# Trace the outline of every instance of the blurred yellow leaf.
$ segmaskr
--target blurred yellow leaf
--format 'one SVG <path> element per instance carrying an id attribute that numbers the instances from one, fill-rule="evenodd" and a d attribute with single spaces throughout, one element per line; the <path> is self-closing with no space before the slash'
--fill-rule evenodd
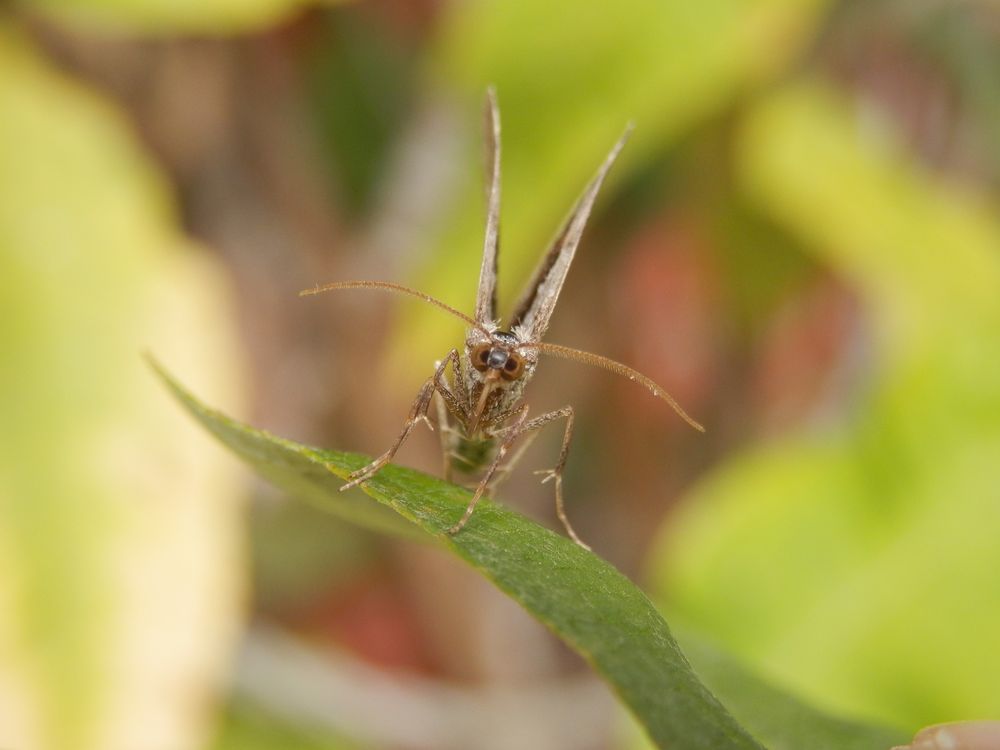
<path id="1" fill-rule="evenodd" d="M 237 400 L 235 350 L 225 286 L 216 267 L 191 249 L 177 230 L 166 187 L 114 109 L 50 69 L 16 30 L 0 23 L 0 434 L 0 746 L 17 750 L 115 748 L 122 750 L 196 747 L 204 737 L 209 704 L 239 621 L 238 514 L 234 468 L 177 413 L 153 382 L 140 356 L 149 346 L 230 402 Z"/>
<path id="2" fill-rule="evenodd" d="M 870 320 L 878 372 L 872 389 L 842 426 L 795 436 L 733 460 L 700 486 L 664 536 L 655 568 L 671 608 L 786 683 L 830 708 L 915 726 L 943 720 L 997 715 L 996 675 L 1000 672 L 996 636 L 1000 629 L 1000 405 L 1000 223 L 981 198 L 940 182 L 916 165 L 862 107 L 852 108 L 821 84 L 790 86 L 757 104 L 745 124 L 741 146 L 742 173 L 747 190 L 770 213 L 858 291 Z"/>

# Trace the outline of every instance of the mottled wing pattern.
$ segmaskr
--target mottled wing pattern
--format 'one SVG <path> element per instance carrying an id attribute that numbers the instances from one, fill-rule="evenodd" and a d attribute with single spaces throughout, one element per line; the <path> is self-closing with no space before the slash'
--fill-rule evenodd
<path id="1" fill-rule="evenodd" d="M 530 341 L 540 341 L 547 328 L 598 192 L 608 172 L 628 138 L 633 128 L 630 124 L 612 149 L 579 199 L 537 269 L 515 309 L 511 322 L 511 327 L 520 326 Z"/>
<path id="2" fill-rule="evenodd" d="M 488 327 L 497 319 L 496 306 L 496 292 L 499 237 L 500 190 L 500 123 L 495 90 L 491 86 L 487 92 L 484 109 L 485 148 L 486 166 L 487 220 L 483 255 L 476 303 L 475 318 L 481 324 Z"/>

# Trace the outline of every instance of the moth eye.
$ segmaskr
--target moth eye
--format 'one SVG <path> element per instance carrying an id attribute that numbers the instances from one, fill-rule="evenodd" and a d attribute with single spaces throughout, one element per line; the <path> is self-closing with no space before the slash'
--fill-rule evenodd
<path id="1" fill-rule="evenodd" d="M 522 375 L 524 368 L 524 359 L 516 353 L 512 353 L 503 367 L 502 375 L 504 379 L 512 381 L 518 379 Z"/>
<path id="2" fill-rule="evenodd" d="M 481 344 L 474 348 L 471 354 L 471 361 L 474 368 L 480 371 L 485 371 L 488 367 L 489 356 L 491 348 L 490 344 Z"/>

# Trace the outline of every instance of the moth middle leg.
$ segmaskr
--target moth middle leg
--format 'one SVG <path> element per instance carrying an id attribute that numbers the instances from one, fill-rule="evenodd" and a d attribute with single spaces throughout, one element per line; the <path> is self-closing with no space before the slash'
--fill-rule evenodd
<path id="1" fill-rule="evenodd" d="M 439 394 L 449 409 L 459 404 L 442 377 L 449 363 L 458 361 L 458 351 L 454 349 L 436 366 L 435 372 L 422 386 L 414 402 L 399 434 L 389 449 L 362 468 L 350 474 L 349 481 L 340 487 L 341 492 L 353 488 L 368 480 L 389 463 L 418 422 L 424 422 L 433 431 L 433 427 L 426 415 L 435 391 Z"/>
<path id="2" fill-rule="evenodd" d="M 569 521 L 565 511 L 562 489 L 562 475 L 568 455 L 574 420 L 574 412 L 572 406 L 567 406 L 532 419 L 523 426 L 523 431 L 536 430 L 551 422 L 564 417 L 566 424 L 560 453 L 555 468 L 534 472 L 538 474 L 544 474 L 543 483 L 554 480 L 556 509 L 557 516 L 562 523 L 568 534 L 575 543 L 589 551 L 591 548 L 579 538 Z"/>

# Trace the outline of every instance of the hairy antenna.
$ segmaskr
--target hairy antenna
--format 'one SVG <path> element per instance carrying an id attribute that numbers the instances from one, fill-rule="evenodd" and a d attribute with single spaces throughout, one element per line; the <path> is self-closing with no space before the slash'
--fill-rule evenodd
<path id="1" fill-rule="evenodd" d="M 424 293 L 396 283 L 379 281 L 343 281 L 329 283 L 299 292 L 299 297 L 316 295 L 327 291 L 351 289 L 370 289 L 386 291 L 410 295 L 435 306 L 460 319 L 470 326 L 489 336 L 490 332 L 474 319 L 441 301 Z"/>
<path id="2" fill-rule="evenodd" d="M 646 386 L 654 395 L 666 401 L 679 416 L 691 426 L 701 432 L 705 432 L 705 428 L 699 423 L 689 416 L 671 395 L 648 377 L 637 371 L 616 361 L 600 355 L 555 344 L 538 342 L 522 344 L 521 346 L 534 348 L 543 353 L 600 367 Z"/>

